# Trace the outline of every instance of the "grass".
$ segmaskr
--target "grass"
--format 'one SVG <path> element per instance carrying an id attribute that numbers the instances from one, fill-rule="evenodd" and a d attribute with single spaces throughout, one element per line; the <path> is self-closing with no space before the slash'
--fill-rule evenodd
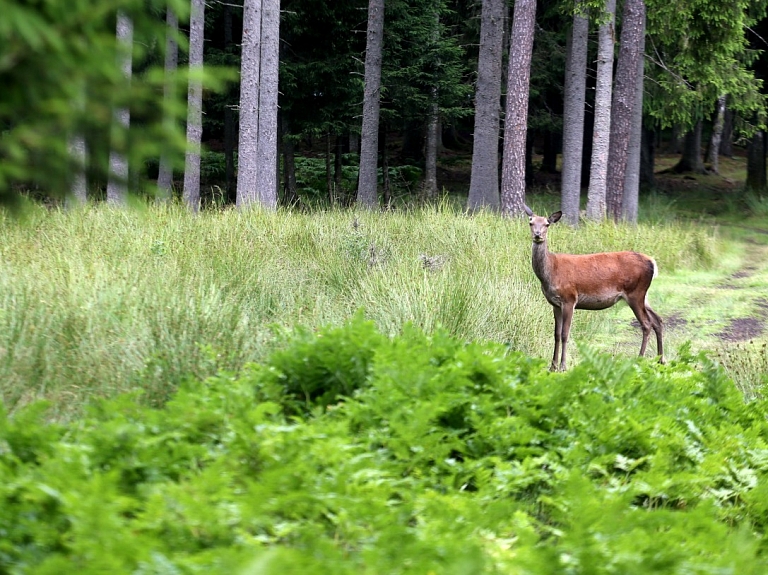
<path id="1" fill-rule="evenodd" d="M 33 208 L 21 221 L 5 217 L 0 223 L 0 393 L 9 408 L 44 396 L 55 404 L 55 417 L 69 417 L 88 399 L 141 388 L 149 402 L 163 402 L 185 377 L 203 377 L 222 369 L 237 370 L 245 363 L 262 359 L 281 342 L 281 333 L 298 325 L 310 327 L 342 323 L 360 308 L 387 333 L 398 333 L 408 321 L 429 330 L 442 326 L 465 340 L 498 340 L 530 355 L 550 358 L 553 315 L 531 270 L 528 225 L 483 214 L 470 217 L 447 207 L 385 213 L 334 211 L 321 213 L 216 211 L 195 217 L 176 207 L 117 210 L 99 206 L 71 212 Z M 588 224 L 575 231 L 564 225 L 551 232 L 551 250 L 583 252 L 631 248 L 654 255 L 665 274 L 694 269 L 711 270 L 721 253 L 713 230 L 675 222 L 629 226 Z M 624 338 L 635 354 L 640 342 L 639 328 L 629 328 L 628 308 L 576 313 L 572 338 L 611 352 Z M 662 278 L 652 289 L 651 300 L 663 316 L 676 287 Z M 615 338 L 617 323 L 630 330 Z M 578 362 L 579 353 L 574 347 L 569 362 Z"/>

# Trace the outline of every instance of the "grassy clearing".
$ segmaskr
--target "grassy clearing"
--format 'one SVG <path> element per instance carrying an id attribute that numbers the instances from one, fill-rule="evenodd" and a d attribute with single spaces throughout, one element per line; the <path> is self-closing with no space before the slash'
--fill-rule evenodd
<path id="1" fill-rule="evenodd" d="M 552 313 L 531 270 L 528 225 L 490 215 L 467 216 L 446 207 L 384 214 L 337 211 L 310 214 L 221 211 L 192 216 L 177 207 L 119 211 L 100 206 L 74 212 L 48 211 L 36 207 L 21 220 L 3 219 L 0 223 L 0 392 L 10 408 L 42 396 L 51 399 L 62 418 L 91 398 L 142 387 L 150 402 L 162 401 L 186 377 L 201 377 L 261 359 L 281 341 L 281 333 L 298 325 L 310 327 L 343 322 L 360 308 L 386 333 L 397 333 L 409 321 L 429 331 L 440 325 L 465 340 L 497 340 L 527 354 L 548 358 L 551 353 Z M 563 226 L 551 231 L 551 248 L 556 251 L 586 252 L 631 248 L 653 255 L 666 275 L 676 270 L 711 269 L 720 255 L 713 230 L 677 223 L 646 223 L 638 226 L 586 225 L 576 231 Z M 628 308 L 599 313 L 579 312 L 574 323 L 573 339 L 612 350 L 616 322 L 627 325 Z M 665 294 L 676 289 L 662 280 L 651 289 L 655 307 L 665 316 Z M 640 330 L 633 328 L 626 338 L 639 348 Z M 576 349 L 570 361 L 579 361 Z"/>

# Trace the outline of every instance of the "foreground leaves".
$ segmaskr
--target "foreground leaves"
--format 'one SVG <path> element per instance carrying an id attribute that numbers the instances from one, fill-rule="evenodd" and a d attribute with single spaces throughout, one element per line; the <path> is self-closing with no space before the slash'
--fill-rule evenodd
<path id="1" fill-rule="evenodd" d="M 621 361 L 582 350 L 584 362 L 566 374 L 550 374 L 537 362 L 493 343 L 466 343 L 439 332 L 430 336 L 410 327 L 397 337 L 387 339 L 359 316 L 343 327 L 295 334 L 270 360 L 240 372 L 188 383 L 163 409 L 148 409 L 133 395 L 96 405 L 82 421 L 64 426 L 45 424 L 45 407 L 39 403 L 12 417 L 0 417 L 0 573 L 277 573 L 285 571 L 313 573 L 765 573 L 763 533 L 768 519 L 768 428 L 765 401 L 746 403 L 722 371 L 703 357 L 684 356 L 665 367 L 643 361 Z"/>

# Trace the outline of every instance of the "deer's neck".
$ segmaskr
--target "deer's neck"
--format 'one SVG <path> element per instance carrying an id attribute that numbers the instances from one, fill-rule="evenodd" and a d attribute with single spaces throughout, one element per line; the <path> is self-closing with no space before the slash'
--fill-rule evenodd
<path id="1" fill-rule="evenodd" d="M 551 271 L 550 253 L 547 248 L 547 242 L 545 241 L 540 243 L 533 243 L 532 250 L 532 266 L 535 274 L 539 279 L 543 285 L 550 285 Z"/>

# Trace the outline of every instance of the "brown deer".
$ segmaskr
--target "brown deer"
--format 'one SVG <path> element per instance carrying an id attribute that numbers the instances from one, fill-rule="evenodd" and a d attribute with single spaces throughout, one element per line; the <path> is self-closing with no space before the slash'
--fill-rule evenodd
<path id="1" fill-rule="evenodd" d="M 641 326 L 643 337 L 639 355 L 644 356 L 651 329 L 655 332 L 660 363 L 664 363 L 662 335 L 662 320 L 648 305 L 646 295 L 652 281 L 658 272 L 656 262 L 648 256 L 631 251 L 599 253 L 583 255 L 549 253 L 547 246 L 547 231 L 549 226 L 560 220 L 562 212 L 556 211 L 548 217 L 536 216 L 529 207 L 523 206 L 528 216 L 533 243 L 532 250 L 532 266 L 547 300 L 553 306 L 555 321 L 555 342 L 551 370 L 565 370 L 567 345 L 574 309 L 601 310 L 612 306 L 622 299 L 629 305 Z"/>

